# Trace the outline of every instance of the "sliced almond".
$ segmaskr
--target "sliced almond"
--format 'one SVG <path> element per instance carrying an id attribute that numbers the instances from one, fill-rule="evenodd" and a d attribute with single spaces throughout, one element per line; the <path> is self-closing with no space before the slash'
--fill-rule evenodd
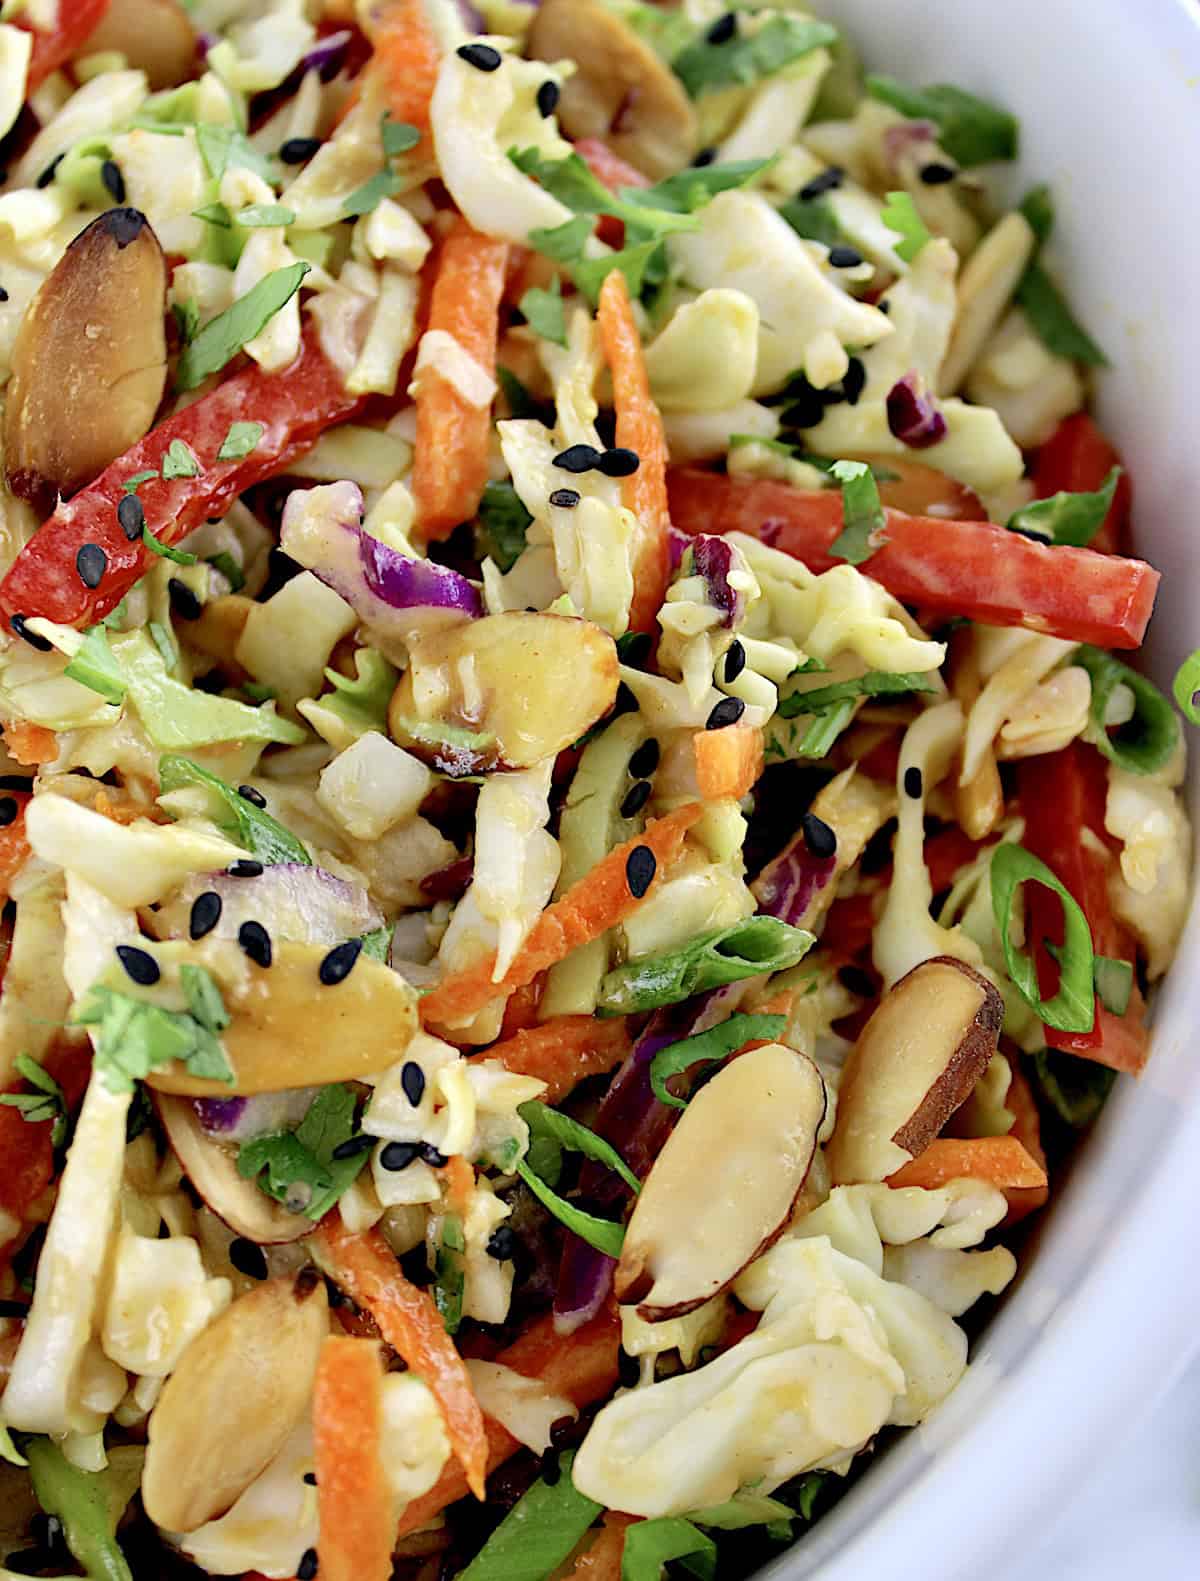
<path id="1" fill-rule="evenodd" d="M 86 53 L 117 52 L 124 56 L 129 68 L 145 71 L 151 90 L 160 90 L 178 85 L 192 76 L 197 54 L 197 37 L 186 11 L 177 0 L 110 0 L 106 15 L 88 37 Z"/>
<path id="2" fill-rule="evenodd" d="M 190 1344 L 166 1383 L 150 1417 L 141 1491 L 146 1511 L 157 1525 L 170 1532 L 190 1532 L 226 1511 L 274 1458 L 308 1406 L 322 1342 L 328 1333 L 328 1304 L 324 1284 L 315 1272 L 307 1269 L 295 1278 L 269 1279 L 238 1299 Z"/>
<path id="3" fill-rule="evenodd" d="M 679 79 L 644 40 L 613 10 L 599 0 L 542 0 L 528 35 L 528 54 L 544 61 L 572 60 L 577 71 L 564 82 L 558 107 L 559 123 L 572 139 L 598 138 L 652 180 L 658 180 L 690 163 L 699 143 L 696 113 Z"/>
<path id="4" fill-rule="evenodd" d="M 296 1241 L 313 1230 L 313 1222 L 304 1216 L 291 1214 L 261 1191 L 256 1184 L 240 1175 L 231 1149 L 204 1131 L 190 1100 L 161 1093 L 156 1094 L 156 1107 L 171 1146 L 189 1181 L 211 1210 L 237 1234 L 262 1245 Z"/>
<path id="5" fill-rule="evenodd" d="M 396 687 L 389 709 L 389 731 L 394 739 L 426 763 L 456 777 L 501 768 L 519 769 L 533 765 L 569 746 L 613 706 L 619 680 L 617 652 L 612 639 L 592 622 L 553 615 L 513 612 L 486 617 L 412 641 L 410 666 Z"/>
<path id="6" fill-rule="evenodd" d="M 647 1176 L 630 1220 L 615 1277 L 615 1289 L 621 1304 L 637 1303 L 638 1315 L 650 1322 L 683 1316 L 725 1289 L 782 1231 L 807 1175 L 826 1108 L 824 1083 L 813 1061 L 783 1045 L 769 1044 L 735 1058 L 692 1099 Z"/>
<path id="7" fill-rule="evenodd" d="M 1003 1014 L 1003 1001 L 992 983 L 957 958 L 940 956 L 923 961 L 893 985 L 867 1023 L 846 1062 L 839 1091 L 837 1122 L 825 1152 L 834 1184 L 883 1181 L 925 1149 L 969 1095 L 996 1050 Z"/>
<path id="8" fill-rule="evenodd" d="M 52 508 L 57 494 L 69 494 L 92 480 L 148 432 L 162 397 L 166 375 L 165 301 L 166 269 L 161 247 L 145 216 L 133 208 L 117 208 L 102 215 L 76 237 L 38 291 L 21 322 L 14 347 L 4 422 L 5 467 L 11 491 L 44 511 Z"/>

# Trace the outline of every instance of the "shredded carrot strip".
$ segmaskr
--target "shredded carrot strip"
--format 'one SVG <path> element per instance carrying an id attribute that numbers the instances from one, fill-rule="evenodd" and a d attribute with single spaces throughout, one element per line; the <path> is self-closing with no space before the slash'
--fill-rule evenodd
<path id="1" fill-rule="evenodd" d="M 3 726 L 4 744 L 17 762 L 24 766 L 33 766 L 53 761 L 58 755 L 58 746 L 55 734 L 46 728 L 24 721 L 12 721 Z"/>
<path id="2" fill-rule="evenodd" d="M 537 1077 L 548 1084 L 542 1100 L 551 1104 L 557 1103 L 587 1077 L 608 1072 L 624 1058 L 631 1046 L 625 1018 L 601 1019 L 580 1015 L 552 1019 L 540 1025 L 525 1029 L 481 1052 L 480 1058 L 500 1060 L 511 1072 Z"/>
<path id="3" fill-rule="evenodd" d="M 973 1139 L 937 1138 L 917 1157 L 890 1176 L 887 1182 L 892 1187 L 918 1187 L 935 1189 L 954 1179 L 965 1178 L 983 1179 L 1003 1190 L 1011 1188 L 1038 1188 L 1047 1186 L 1046 1171 L 1015 1136 L 1008 1135 Z"/>
<path id="4" fill-rule="evenodd" d="M 30 855 L 31 849 L 25 831 L 25 809 L 30 798 L 22 793 L 8 793 L 8 799 L 17 803 L 17 811 L 11 822 L 7 826 L 0 828 L 0 903 L 7 898 L 12 880 L 24 865 Z"/>
<path id="5" fill-rule="evenodd" d="M 381 1457 L 383 1424 L 382 1395 L 383 1370 L 379 1347 L 374 1341 L 330 1336 L 323 1343 L 314 1383 L 312 1412 L 319 1521 L 319 1556 L 321 1581 L 390 1581 L 394 1530 L 391 1494 Z"/>
<path id="6" fill-rule="evenodd" d="M 642 345 L 624 275 L 614 268 L 605 279 L 599 298 L 598 323 L 604 351 L 612 376 L 616 417 L 616 446 L 633 450 L 639 456 L 639 469 L 623 481 L 623 501 L 638 519 L 641 532 L 634 559 L 634 595 L 629 622 L 631 630 L 652 631 L 670 577 L 669 527 L 670 523 L 666 480 L 667 446 L 661 416 L 650 392 Z"/>
<path id="7" fill-rule="evenodd" d="M 475 514 L 487 479 L 491 407 L 470 405 L 453 385 L 431 368 L 419 375 L 416 398 L 417 428 L 413 481 L 418 526 L 425 539 L 442 539 Z M 505 284 L 508 253 L 507 243 L 479 234 L 460 216 L 440 247 L 430 305 L 428 331 L 445 331 L 485 373 L 494 375 L 500 304 Z"/>
<path id="8" fill-rule="evenodd" d="M 642 834 L 616 848 L 559 899 L 541 913 L 503 979 L 493 982 L 494 952 L 466 969 L 447 977 L 421 999 L 420 1009 L 424 1023 L 461 1023 L 477 1013 L 490 999 L 513 992 L 574 950 L 622 922 L 661 883 L 663 873 L 680 852 L 686 832 L 701 814 L 701 805 L 694 802 L 650 823 Z M 647 848 L 655 858 L 654 878 L 642 896 L 635 896 L 630 888 L 625 865 L 635 848 Z"/>
<path id="9" fill-rule="evenodd" d="M 387 106 L 393 118 L 426 132 L 430 123 L 430 103 L 437 80 L 439 60 L 437 43 L 421 0 L 390 0 L 377 19 L 372 65 L 381 73 Z"/>
<path id="10" fill-rule="evenodd" d="M 406 1280 L 391 1249 L 377 1230 L 359 1234 L 346 1229 L 336 1214 L 325 1218 L 315 1237 L 326 1272 L 359 1304 L 370 1311 L 386 1341 L 427 1384 L 441 1407 L 450 1443 L 462 1466 L 470 1490 L 483 1499 L 487 1448 L 482 1415 L 462 1360 L 430 1296 Z"/>
<path id="11" fill-rule="evenodd" d="M 581 1409 L 606 1396 L 617 1383 L 620 1325 L 614 1308 L 607 1308 L 569 1336 L 556 1334 L 551 1314 L 535 1320 L 516 1342 L 494 1359 L 527 1377 L 540 1379 L 550 1393 L 564 1395 Z M 460 1465 L 448 1463 L 434 1488 L 409 1504 L 400 1517 L 399 1534 L 403 1536 L 427 1524 L 467 1493 L 468 1487 Z M 493 1419 L 485 1418 L 488 1474 L 509 1459 L 520 1446 L 518 1441 Z"/>
<path id="12" fill-rule="evenodd" d="M 470 1163 L 460 1154 L 450 1156 L 442 1172 L 445 1183 L 448 1206 L 461 1217 L 465 1214 L 469 1206 L 475 1183 L 475 1172 Z"/>
<path id="13" fill-rule="evenodd" d="M 1014 1125 L 1009 1135 L 1017 1140 L 1044 1172 L 1046 1168 L 1046 1154 L 1041 1142 L 1039 1115 L 1030 1085 L 1016 1063 L 1015 1056 L 1009 1054 L 1013 1080 L 1004 1101 L 1006 1106 L 1014 1115 Z M 1004 1226 L 1012 1225 L 1044 1205 L 1048 1197 L 1048 1183 L 1032 1187 L 1010 1187 L 1004 1192 L 1010 1206 Z"/>
<path id="14" fill-rule="evenodd" d="M 621 1581 L 622 1565 L 626 1530 L 637 1518 L 610 1510 L 605 1513 L 602 1528 L 590 1545 L 578 1557 L 566 1575 L 569 1581 Z"/>
<path id="15" fill-rule="evenodd" d="M 708 800 L 726 797 L 740 798 L 748 792 L 762 773 L 764 756 L 762 731 L 757 726 L 735 724 L 718 730 L 698 730 L 692 738 L 697 783 L 701 796 Z"/>

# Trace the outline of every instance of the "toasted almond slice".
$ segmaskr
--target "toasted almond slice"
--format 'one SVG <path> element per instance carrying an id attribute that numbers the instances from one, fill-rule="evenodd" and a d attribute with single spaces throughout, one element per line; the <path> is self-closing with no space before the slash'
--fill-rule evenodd
<path id="1" fill-rule="evenodd" d="M 638 1303 L 638 1316 L 653 1322 L 685 1315 L 727 1287 L 783 1230 L 809 1170 L 826 1106 L 824 1083 L 813 1061 L 780 1044 L 769 1044 L 735 1058 L 693 1098 L 647 1176 L 628 1226 L 614 1282 L 619 1302 Z"/>
<path id="2" fill-rule="evenodd" d="M 118 207 L 102 215 L 76 237 L 39 290 L 21 322 L 14 347 L 4 422 L 5 467 L 10 490 L 42 509 L 52 509 L 57 493 L 68 494 L 93 479 L 149 431 L 162 397 L 166 375 L 165 300 L 166 268 L 159 241 L 140 210 Z"/>
<path id="3" fill-rule="evenodd" d="M 847 1060 L 839 1090 L 837 1122 L 825 1154 L 835 1184 L 883 1181 L 924 1149 L 966 1099 L 996 1050 L 1004 1004 L 995 987 L 978 972 L 957 959 L 941 956 L 921 962 L 891 988 L 869 1020 Z"/>
<path id="4" fill-rule="evenodd" d="M 310 1399 L 321 1345 L 328 1332 L 328 1304 L 324 1284 L 311 1268 L 292 1278 L 267 1280 L 235 1301 L 189 1345 L 167 1381 L 151 1415 L 141 1491 L 147 1513 L 158 1526 L 172 1532 L 190 1532 L 227 1510 L 273 1459 L 302 1416 Z"/>
<path id="5" fill-rule="evenodd" d="M 197 51 L 197 37 L 187 13 L 177 0 L 111 0 L 106 15 L 89 36 L 86 47 L 87 54 L 115 51 L 123 55 L 129 67 L 145 72 L 152 91 L 176 86 L 192 76 Z"/>
<path id="6" fill-rule="evenodd" d="M 698 123 L 692 104 L 677 76 L 614 10 L 597 0 L 542 0 L 529 34 L 529 56 L 546 61 L 572 60 L 577 70 L 563 85 L 558 108 L 559 122 L 572 139 L 597 137 L 652 180 L 657 180 L 690 163 L 698 144 Z"/>

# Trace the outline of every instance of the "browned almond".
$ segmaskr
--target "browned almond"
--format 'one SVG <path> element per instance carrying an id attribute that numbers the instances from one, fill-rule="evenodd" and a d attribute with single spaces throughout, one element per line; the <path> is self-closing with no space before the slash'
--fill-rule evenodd
<path id="1" fill-rule="evenodd" d="M 67 495 L 91 480 L 148 432 L 162 397 L 166 375 L 165 301 L 166 271 L 161 246 L 143 214 L 133 208 L 117 208 L 102 215 L 77 236 L 34 297 L 17 333 L 7 394 L 4 427 L 5 465 L 10 490 L 44 511 L 52 509 L 57 494 Z"/>
<path id="2" fill-rule="evenodd" d="M 1003 1014 L 1003 1002 L 996 988 L 978 972 L 957 959 L 942 956 L 923 961 L 891 988 L 867 1023 L 846 1062 L 839 1091 L 837 1121 L 825 1154 L 835 1184 L 883 1181 L 925 1149 L 969 1095 L 996 1050 Z"/>
<path id="3" fill-rule="evenodd" d="M 145 72 L 151 90 L 159 90 L 175 86 L 192 77 L 197 48 L 196 34 L 185 10 L 176 0 L 111 0 L 106 15 L 89 37 L 86 46 L 87 54 L 114 51 L 124 55 L 129 67 Z"/>
<path id="4" fill-rule="evenodd" d="M 825 1085 L 813 1061 L 781 1044 L 769 1044 L 735 1058 L 691 1100 L 644 1182 L 627 1229 L 614 1283 L 621 1303 L 638 1303 L 638 1314 L 648 1321 L 661 1321 L 690 1312 L 727 1287 L 783 1230 L 808 1173 L 825 1110 Z"/>

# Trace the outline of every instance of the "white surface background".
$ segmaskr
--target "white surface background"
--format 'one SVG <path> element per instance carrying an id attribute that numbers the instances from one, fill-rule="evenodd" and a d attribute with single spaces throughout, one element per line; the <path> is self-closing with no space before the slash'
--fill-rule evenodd
<path id="1" fill-rule="evenodd" d="M 1131 1433 L 1098 1445 L 1086 1486 L 1021 1567 L 1014 1561 L 1023 1544 L 1015 1539 L 1006 1573 L 1012 1581 L 1179 1581 L 1200 1574 L 1200 1365 L 1197 1361 L 1144 1422 L 1137 1423 Z M 1131 1348 L 1139 1349 L 1138 1335 L 1129 1336 Z M 1036 1475 L 1036 1454 L 1030 1459 L 1029 1472 Z"/>

